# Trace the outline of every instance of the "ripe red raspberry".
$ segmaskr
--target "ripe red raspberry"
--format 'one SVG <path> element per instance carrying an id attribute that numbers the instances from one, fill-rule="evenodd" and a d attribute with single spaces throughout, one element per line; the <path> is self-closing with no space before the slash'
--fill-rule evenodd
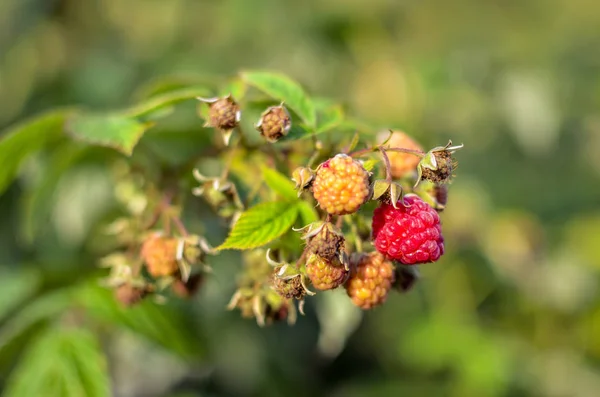
<path id="1" fill-rule="evenodd" d="M 334 215 L 342 215 L 354 213 L 368 200 L 370 193 L 369 173 L 364 168 L 361 163 L 344 154 L 339 154 L 320 165 L 317 170 L 313 185 L 313 194 L 322 209 L 328 213 Z"/>
<path id="2" fill-rule="evenodd" d="M 367 254 L 354 254 L 351 260 L 353 271 L 345 286 L 348 295 L 352 300 L 355 305 L 363 309 L 370 309 L 385 302 L 385 301 L 394 281 L 394 267 L 391 261 L 385 259 L 383 255 L 377 252 Z"/>
<path id="3" fill-rule="evenodd" d="M 420 161 L 420 157 L 409 153 L 388 151 L 387 154 L 390 161 L 392 178 L 399 179 L 414 171 L 415 172 Z M 389 140 L 385 146 L 393 148 L 401 148 L 420 151 L 424 150 L 418 143 L 405 133 L 401 131 L 394 131 Z M 379 137 L 380 141 L 386 139 L 389 135 L 389 133 L 382 133 Z"/>
<path id="4" fill-rule="evenodd" d="M 342 263 L 337 258 L 331 261 L 314 254 L 309 257 L 309 258 L 306 264 L 306 272 L 312 283 L 315 289 L 322 290 L 329 290 L 334 289 L 341 285 L 347 279 L 348 271 Z"/>
<path id="5" fill-rule="evenodd" d="M 375 210 L 372 223 L 373 239 L 377 250 L 391 259 L 395 259 L 404 264 L 410 265 L 437 261 L 444 252 L 444 240 L 442 235 L 439 215 L 432 207 L 416 195 L 406 195 L 403 201 L 399 200 L 395 209 L 391 204 L 383 204 Z"/>
<path id="6" fill-rule="evenodd" d="M 159 277 L 168 276 L 176 273 L 179 269 L 178 263 L 176 258 L 178 242 L 175 238 L 162 237 L 158 235 L 151 236 L 143 243 L 140 254 L 146 265 L 148 272 L 154 277 Z"/>

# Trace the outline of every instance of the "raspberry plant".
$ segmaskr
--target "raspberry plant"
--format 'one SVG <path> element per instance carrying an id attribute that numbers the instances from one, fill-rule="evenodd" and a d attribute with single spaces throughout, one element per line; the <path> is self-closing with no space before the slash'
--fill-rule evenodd
<path id="1" fill-rule="evenodd" d="M 211 259 L 227 250 L 243 251 L 238 267 L 238 287 L 227 306 L 263 325 L 278 321 L 296 322 L 297 312 L 304 313 L 304 300 L 336 288 L 345 288 L 350 301 L 364 310 L 383 304 L 391 291 L 408 291 L 419 277 L 413 266 L 438 260 L 445 252 L 439 213 L 447 206 L 448 185 L 457 166 L 453 153 L 462 146 L 443 145 L 424 152 L 421 145 L 404 132 L 371 128 L 345 115 L 342 107 L 327 99 L 309 97 L 300 85 L 283 75 L 258 71 L 244 72 L 219 86 L 192 85 L 154 86 L 142 93 L 140 102 L 125 109 L 102 113 L 73 109 L 51 112 L 15 128 L 0 141 L 0 157 L 5 158 L 0 173 L 0 189 L 4 189 L 18 174 L 21 161 L 38 149 L 69 145 L 75 156 L 83 156 L 89 148 L 98 148 L 111 171 L 118 210 L 103 220 L 103 252 L 99 252 L 98 263 L 104 270 L 100 282 L 123 307 L 131 308 L 143 301 L 190 298 L 211 279 Z M 178 161 L 171 161 L 168 154 L 175 137 L 166 136 L 164 142 L 141 139 L 169 120 L 169 114 L 186 103 L 196 103 L 196 128 L 178 133 L 183 143 L 174 146 Z M 192 225 L 185 216 L 188 206 L 198 202 L 210 208 L 214 217 Z M 222 229 L 224 240 L 209 242 L 202 231 L 216 227 Z"/>

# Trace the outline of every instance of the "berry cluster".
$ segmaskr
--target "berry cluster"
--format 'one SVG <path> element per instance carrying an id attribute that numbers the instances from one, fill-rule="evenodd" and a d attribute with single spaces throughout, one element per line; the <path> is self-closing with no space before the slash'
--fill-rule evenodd
<path id="1" fill-rule="evenodd" d="M 239 309 L 243 317 L 253 317 L 261 326 L 284 320 L 291 324 L 304 309 L 305 299 L 319 292 L 343 287 L 350 301 L 365 311 L 384 304 L 392 290 L 408 292 L 418 279 L 417 265 L 438 261 L 445 252 L 440 216 L 448 202 L 448 184 L 457 165 L 452 153 L 463 146 L 440 146 L 425 152 L 418 142 L 400 130 L 384 135 L 380 134 L 376 143 L 353 139 L 343 151 L 334 145 L 327 147 L 315 140 L 312 146 L 287 147 L 285 159 L 274 154 L 267 162 L 286 167 L 297 191 L 297 202 L 290 187 L 281 203 L 314 212 L 317 221 L 304 224 L 297 223 L 268 240 L 270 230 L 251 233 L 250 229 L 261 225 L 254 217 L 250 224 L 244 220 L 248 203 L 261 192 L 262 184 L 246 193 L 230 178 L 226 168 L 220 177 L 207 177 L 194 169 L 193 176 L 201 184 L 192 190 L 193 195 L 201 197 L 220 218 L 225 219 L 238 238 L 245 233 L 253 235 L 249 244 L 233 247 L 247 250 L 242 256 L 244 267 L 228 309 Z M 179 216 L 181 209 L 170 193 L 158 189 L 141 210 L 135 210 L 114 233 L 125 239 L 122 250 L 103 261 L 112 271 L 105 283 L 114 288 L 116 298 L 126 305 L 132 305 L 149 296 L 161 299 L 168 286 L 173 295 L 191 297 L 205 281 L 208 268 L 204 263 L 206 255 L 218 253 L 202 237 L 188 233 Z M 227 147 L 233 131 L 239 131 L 241 137 L 231 149 L 233 153 L 246 142 L 240 127 L 242 107 L 230 95 L 202 100 L 206 126 L 221 132 Z M 282 103 L 265 109 L 255 127 L 264 140 L 272 144 L 289 134 L 292 124 L 292 116 Z M 242 150 L 263 156 L 276 152 L 276 146 L 266 150 L 246 145 Z M 286 189 L 284 177 L 278 176 L 266 185 L 275 184 L 279 194 Z M 302 245 L 297 243 L 299 237 L 295 232 L 301 232 Z M 365 146 L 355 151 L 358 144 Z"/>
<path id="2" fill-rule="evenodd" d="M 324 219 L 302 227 L 302 238 L 306 243 L 303 253 L 294 263 L 266 260 L 274 267 L 267 283 L 262 285 L 263 296 L 268 289 L 277 293 L 289 313 L 295 299 L 301 302 L 301 313 L 305 296 L 314 294 L 309 288 L 319 291 L 332 290 L 343 286 L 352 302 L 361 309 L 368 310 L 383 304 L 392 289 L 402 292 L 408 292 L 418 279 L 417 265 L 437 261 L 445 252 L 439 213 L 445 208 L 448 192 L 449 170 L 454 169 L 456 164 L 451 154 L 460 147 L 438 147 L 425 154 L 419 144 L 403 132 L 394 132 L 388 140 L 374 148 L 357 151 L 352 154 L 342 153 L 325 160 L 313 170 L 309 167 L 300 166 L 291 173 L 300 197 L 313 198 Z M 374 174 L 366 169 L 360 157 L 379 150 L 383 158 L 385 179 L 373 179 Z M 365 217 L 365 212 L 360 209 L 371 200 L 380 202 L 371 215 L 370 227 L 361 233 L 356 222 Z M 256 317 L 262 325 L 268 310 Z M 349 229 L 349 236 L 343 233 L 344 228 Z M 239 307 L 243 311 L 243 303 L 230 307 Z M 373 246 L 373 251 L 364 248 Z"/>

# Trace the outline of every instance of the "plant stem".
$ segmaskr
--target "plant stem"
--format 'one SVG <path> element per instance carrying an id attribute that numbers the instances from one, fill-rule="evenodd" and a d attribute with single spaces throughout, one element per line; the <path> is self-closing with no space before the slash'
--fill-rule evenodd
<path id="1" fill-rule="evenodd" d="M 383 147 L 379 147 L 379 149 L 381 153 L 385 164 L 386 178 L 386 182 L 391 183 L 392 181 L 391 166 L 390 161 L 385 149 Z"/>
<path id="2" fill-rule="evenodd" d="M 189 235 L 188 232 L 183 223 L 179 217 L 173 214 L 170 217 L 171 221 L 172 220 L 179 232 L 183 237 L 187 237 Z"/>
<path id="3" fill-rule="evenodd" d="M 398 152 L 410 154 L 422 157 L 426 154 L 419 150 L 408 149 L 406 148 L 400 148 L 396 147 L 394 148 L 385 148 L 386 151 L 391 152 Z M 376 150 L 382 148 L 380 146 L 368 148 L 358 150 L 349 154 L 349 156 L 354 157 L 360 157 L 375 151 Z"/>
<path id="4" fill-rule="evenodd" d="M 167 191 L 164 195 L 161 201 L 158 206 L 154 210 L 152 216 L 147 223 L 143 225 L 143 231 L 154 227 L 160 218 L 160 216 L 164 211 L 170 204 L 175 195 L 173 191 Z"/>

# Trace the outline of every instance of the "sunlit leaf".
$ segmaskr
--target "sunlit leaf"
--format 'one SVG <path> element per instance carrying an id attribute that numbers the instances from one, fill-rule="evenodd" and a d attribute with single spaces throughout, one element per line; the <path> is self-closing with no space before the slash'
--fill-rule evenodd
<path id="1" fill-rule="evenodd" d="M 303 225 L 307 225 L 318 220 L 319 220 L 319 216 L 317 210 L 316 212 L 315 206 L 306 201 L 299 201 L 298 204 L 299 215 Z"/>
<path id="2" fill-rule="evenodd" d="M 263 176 L 265 182 L 269 187 L 271 189 L 283 198 L 292 201 L 294 201 L 298 199 L 294 184 L 291 179 L 273 169 L 264 166 L 260 168 L 262 168 Z"/>
<path id="3" fill-rule="evenodd" d="M 63 135 L 63 126 L 66 120 L 73 111 L 69 109 L 59 109 L 35 117 L 10 128 L 0 135 L 0 193 L 2 193 L 14 178 L 22 162 L 27 156 L 48 144 L 59 140 Z"/>
<path id="4" fill-rule="evenodd" d="M 238 102 L 243 99 L 245 95 L 247 90 L 247 86 L 244 80 L 240 78 L 235 78 L 228 82 L 220 92 L 221 96 L 231 95 Z"/>
<path id="5" fill-rule="evenodd" d="M 248 71 L 241 74 L 243 80 L 248 84 L 262 91 L 268 95 L 279 101 L 283 101 L 287 107 L 294 111 L 304 122 L 310 126 L 316 126 L 316 113 L 314 105 L 303 89 L 299 84 L 288 77 L 279 73 L 275 73 L 258 71 Z"/>
<path id="6" fill-rule="evenodd" d="M 80 113 L 69 119 L 66 126 L 67 133 L 75 139 L 89 144 L 110 147 L 115 149 L 127 155 L 131 155 L 134 148 L 144 133 L 151 125 L 142 123 L 135 119 L 115 114 L 96 114 Z"/>
<path id="7" fill-rule="evenodd" d="M 25 239 L 31 243 L 34 239 L 41 227 L 48 222 L 48 218 L 53 204 L 53 193 L 60 179 L 66 171 L 84 157 L 84 155 L 90 151 L 90 147 L 67 141 L 54 150 L 42 172 L 39 184 L 33 187 L 26 197 L 23 210 L 23 234 Z"/>
<path id="8" fill-rule="evenodd" d="M 333 105 L 319 110 L 317 114 L 318 119 L 317 126 L 316 134 L 324 133 L 333 129 L 338 126 L 342 123 L 344 119 L 344 115 L 343 108 L 339 105 Z"/>
<path id="9" fill-rule="evenodd" d="M 196 99 L 196 97 L 205 97 L 213 95 L 205 86 L 193 86 L 174 90 L 155 95 L 148 99 L 138 104 L 131 107 L 122 113 L 122 116 L 131 118 L 136 117 L 146 116 L 150 114 L 172 106 L 178 103 L 189 100 Z"/>
<path id="10" fill-rule="evenodd" d="M 283 138 L 282 141 L 292 141 L 300 139 L 308 138 L 314 135 L 314 132 L 311 132 L 312 130 L 300 124 L 296 123 L 292 123 L 292 125 L 288 135 Z"/>
<path id="11" fill-rule="evenodd" d="M 298 207 L 296 203 L 291 204 L 288 202 L 265 202 L 257 205 L 242 214 L 240 218 L 235 224 L 228 237 L 218 249 L 239 249 L 241 250 L 254 248 L 262 246 L 274 240 L 282 235 L 292 227 L 298 216 Z"/>
<path id="12" fill-rule="evenodd" d="M 376 166 L 379 162 L 379 160 L 373 159 L 368 159 L 370 160 L 366 160 L 363 164 L 364 169 L 370 172 L 374 170 Z"/>

